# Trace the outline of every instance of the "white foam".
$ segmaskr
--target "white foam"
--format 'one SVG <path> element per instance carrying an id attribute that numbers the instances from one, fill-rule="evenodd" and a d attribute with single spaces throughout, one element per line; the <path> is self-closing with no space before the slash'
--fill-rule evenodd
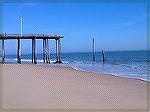
<path id="1" fill-rule="evenodd" d="M 21 59 L 21 61 L 26 62 L 31 62 L 33 60 L 27 59 Z"/>
<path id="2" fill-rule="evenodd" d="M 115 65 L 103 64 L 105 65 L 101 64 L 74 64 L 74 66 L 72 66 L 74 69 L 84 71 L 98 73 L 111 74 L 117 76 L 130 78 L 134 78 L 143 80 L 148 81 L 147 77 L 148 73 L 147 75 L 147 71 L 148 70 L 139 68 L 136 66 L 129 66 L 131 67 L 125 66 Z"/>

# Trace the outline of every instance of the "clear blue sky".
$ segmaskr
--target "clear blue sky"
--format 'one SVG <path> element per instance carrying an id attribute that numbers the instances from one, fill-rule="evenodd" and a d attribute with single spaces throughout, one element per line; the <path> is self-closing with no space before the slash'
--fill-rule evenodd
<path id="1" fill-rule="evenodd" d="M 143 50 L 147 49 L 147 4 L 141 3 L 3 3 L 3 33 L 14 33 L 12 34 L 20 33 L 20 21 L 19 17 L 23 15 L 23 34 L 56 34 L 64 36 L 64 39 L 62 39 L 62 52 L 87 52 L 92 51 L 92 38 L 95 38 L 96 44 L 96 51 L 100 51 L 103 49 L 106 51 L 131 50 Z M 16 53 L 16 41 L 7 40 L 6 44 L 6 53 L 9 54 Z M 22 42 L 22 53 L 31 53 L 31 40 L 27 40 Z M 42 40 L 37 41 L 38 45 L 37 47 L 38 53 L 42 53 Z M 51 47 L 51 51 L 55 53 L 55 40 L 50 41 Z"/>

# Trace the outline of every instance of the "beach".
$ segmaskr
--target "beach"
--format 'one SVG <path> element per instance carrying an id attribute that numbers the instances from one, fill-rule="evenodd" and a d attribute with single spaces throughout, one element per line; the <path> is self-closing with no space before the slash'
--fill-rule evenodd
<path id="1" fill-rule="evenodd" d="M 87 109 L 112 110 L 141 110 L 141 112 L 146 112 L 148 106 L 148 102 L 149 84 L 148 82 L 136 79 L 127 78 L 123 78 L 107 74 L 94 73 L 90 72 L 79 71 L 69 67 L 56 67 L 51 66 L 51 67 L 33 64 L 3 64 L 3 94 L 3 108 L 7 110 L 8 109 Z"/>

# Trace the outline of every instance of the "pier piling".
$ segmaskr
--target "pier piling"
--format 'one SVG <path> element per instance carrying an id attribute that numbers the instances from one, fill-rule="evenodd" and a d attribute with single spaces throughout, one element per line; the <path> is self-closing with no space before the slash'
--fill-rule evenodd
<path id="1" fill-rule="evenodd" d="M 58 39 L 56 39 L 56 63 L 58 63 Z"/>
<path id="2" fill-rule="evenodd" d="M 45 45 L 45 43 L 46 39 L 43 39 L 43 62 L 46 63 L 45 54 L 46 56 L 45 52 L 46 52 L 45 48 L 46 50 Z"/>
<path id="3" fill-rule="evenodd" d="M 61 63 L 61 43 L 59 38 L 58 40 L 58 55 L 59 63 Z"/>
<path id="4" fill-rule="evenodd" d="M 60 39 L 56 39 L 56 63 L 62 63 L 61 60 L 61 44 Z"/>
<path id="5" fill-rule="evenodd" d="M 49 52 L 50 54 L 49 47 L 49 42 L 47 38 L 46 41 L 46 45 L 47 51 L 46 49 L 47 53 L 47 60 L 46 58 L 48 64 L 49 62 L 50 64 Z"/>
<path id="6" fill-rule="evenodd" d="M 5 45 L 4 47 L 5 43 L 4 45 L 4 39 L 2 39 L 2 63 L 6 62 L 5 61 Z"/>
<path id="7" fill-rule="evenodd" d="M 37 64 L 36 55 L 36 43 L 35 39 L 32 39 L 32 63 L 33 63 Z"/>
<path id="8" fill-rule="evenodd" d="M 63 38 L 64 38 L 64 37 L 56 35 L 43 35 L 45 34 L 41 35 L 39 34 L 35 35 L 31 34 L 32 35 L 26 34 L 27 35 L 23 34 L 25 35 L 11 34 L 7 34 L 6 36 L 6 32 L 5 34 L 0 34 L 0 38 L 2 41 L 2 63 L 6 62 L 5 61 L 5 46 L 4 41 L 7 39 L 12 39 L 10 40 L 14 39 L 17 40 L 17 63 L 21 64 L 21 45 L 20 41 L 23 39 L 31 39 L 32 41 L 32 63 L 36 63 L 35 64 L 37 63 L 36 48 L 36 39 L 43 39 L 43 59 L 44 63 L 50 63 L 50 58 L 49 54 L 50 56 L 49 41 L 47 40 L 51 39 L 55 39 L 56 41 L 56 63 L 61 63 L 61 46 L 60 39 Z"/>
<path id="9" fill-rule="evenodd" d="M 21 48 L 20 43 L 20 39 L 16 39 L 18 40 L 17 49 L 17 63 L 21 64 Z"/>

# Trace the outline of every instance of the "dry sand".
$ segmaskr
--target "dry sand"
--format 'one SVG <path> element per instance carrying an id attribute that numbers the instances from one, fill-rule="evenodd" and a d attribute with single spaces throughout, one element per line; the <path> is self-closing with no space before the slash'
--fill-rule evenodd
<path id="1" fill-rule="evenodd" d="M 75 70 L 71 68 L 55 67 L 44 67 L 40 65 L 30 64 L 4 64 L 3 67 L 3 108 L 6 109 L 86 109 L 115 110 L 117 109 L 122 110 L 142 110 L 146 111 L 148 104 L 148 85 L 149 83 L 136 79 L 122 78 L 106 74 L 91 73 L 79 71 Z"/>

